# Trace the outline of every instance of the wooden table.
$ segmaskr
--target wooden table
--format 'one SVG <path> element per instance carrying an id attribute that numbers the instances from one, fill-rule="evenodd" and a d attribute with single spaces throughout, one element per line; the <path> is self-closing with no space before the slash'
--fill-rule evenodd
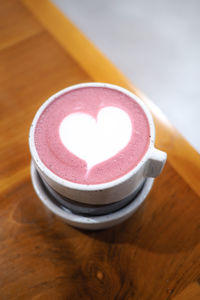
<path id="1" fill-rule="evenodd" d="M 0 174 L 1 178 L 0 193 L 0 299 L 112 299 L 195 300 L 200 299 L 200 200 L 200 157 L 167 120 L 157 107 L 131 84 L 78 30 L 71 22 L 67 19 L 47 0 L 0 0 L 0 126 L 1 134 L 0 153 L 1 157 Z M 137 93 L 149 107 L 154 117 L 157 134 L 156 145 L 168 153 L 168 161 L 162 174 L 156 181 L 150 194 L 141 208 L 126 222 L 114 228 L 99 232 L 82 232 L 67 225 L 45 210 L 33 190 L 30 178 L 30 156 L 28 146 L 28 133 L 30 124 L 35 113 L 44 100 L 60 89 L 73 84 L 87 81 L 99 81 L 117 84 Z"/>

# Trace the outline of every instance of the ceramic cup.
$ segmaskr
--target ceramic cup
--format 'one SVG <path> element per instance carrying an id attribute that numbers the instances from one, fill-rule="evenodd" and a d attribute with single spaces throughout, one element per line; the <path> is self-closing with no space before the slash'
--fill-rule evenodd
<path id="1" fill-rule="evenodd" d="M 30 129 L 29 140 L 29 146 L 33 162 L 42 179 L 55 191 L 63 196 L 81 203 L 96 205 L 110 204 L 121 200 L 134 193 L 146 178 L 151 177 L 155 178 L 161 173 L 167 157 L 166 153 L 157 149 L 154 147 L 155 137 L 155 130 L 152 116 L 144 104 L 136 95 L 121 87 L 114 85 L 102 83 L 84 83 L 72 86 L 62 90 L 50 97 L 40 108 L 36 114 Z M 40 116 L 47 106 L 59 96 L 71 90 L 83 88 L 84 87 L 102 87 L 119 91 L 127 95 L 141 106 L 148 120 L 150 129 L 149 146 L 145 154 L 137 165 L 137 166 L 127 173 L 119 178 L 109 182 L 101 184 L 90 184 L 90 185 L 74 183 L 61 178 L 56 175 L 46 167 L 40 159 L 35 147 L 34 137 L 35 127 Z"/>

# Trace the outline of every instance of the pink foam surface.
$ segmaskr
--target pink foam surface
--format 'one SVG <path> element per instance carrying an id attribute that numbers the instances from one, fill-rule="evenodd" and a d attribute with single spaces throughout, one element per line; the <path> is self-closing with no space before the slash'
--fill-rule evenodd
<path id="1" fill-rule="evenodd" d="M 101 87 L 84 87 L 66 93 L 57 98 L 48 105 L 41 115 L 35 127 L 34 138 L 36 149 L 41 160 L 45 166 L 58 176 L 69 181 L 82 184 L 98 184 L 112 181 L 124 175 L 133 169 L 140 161 L 148 149 L 150 138 L 150 131 L 147 118 L 142 108 L 128 96 L 118 91 Z M 127 146 L 111 158 L 93 167 L 87 175 L 87 166 L 86 162 L 80 159 L 67 150 L 60 139 L 59 132 L 59 126 L 63 119 L 68 115 L 75 112 L 79 112 L 88 113 L 96 119 L 99 110 L 107 106 L 114 106 L 123 110 L 128 114 L 131 120 L 133 128 L 131 140 Z"/>

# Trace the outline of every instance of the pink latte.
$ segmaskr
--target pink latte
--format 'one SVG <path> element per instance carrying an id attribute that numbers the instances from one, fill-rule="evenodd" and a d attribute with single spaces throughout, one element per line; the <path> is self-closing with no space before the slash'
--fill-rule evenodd
<path id="1" fill-rule="evenodd" d="M 148 148 L 150 140 L 150 130 L 148 120 L 143 110 L 138 103 L 127 95 L 119 91 L 110 88 L 102 87 L 81 87 L 65 93 L 58 97 L 46 107 L 40 116 L 37 122 L 34 134 L 34 139 L 37 153 L 44 165 L 56 175 L 66 180 L 76 183 L 89 185 L 110 182 L 124 175 L 133 169 L 140 161 L 146 152 Z"/>

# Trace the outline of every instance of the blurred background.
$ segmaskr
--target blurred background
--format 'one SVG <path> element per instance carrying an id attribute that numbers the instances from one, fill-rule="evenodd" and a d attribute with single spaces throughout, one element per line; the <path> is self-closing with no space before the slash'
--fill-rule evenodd
<path id="1" fill-rule="evenodd" d="M 200 41 L 200 0 L 99 0 L 53 0 L 54 4 L 63 11 L 100 50 L 140 89 L 159 106 L 173 124 L 197 150 L 200 154 Z"/>

